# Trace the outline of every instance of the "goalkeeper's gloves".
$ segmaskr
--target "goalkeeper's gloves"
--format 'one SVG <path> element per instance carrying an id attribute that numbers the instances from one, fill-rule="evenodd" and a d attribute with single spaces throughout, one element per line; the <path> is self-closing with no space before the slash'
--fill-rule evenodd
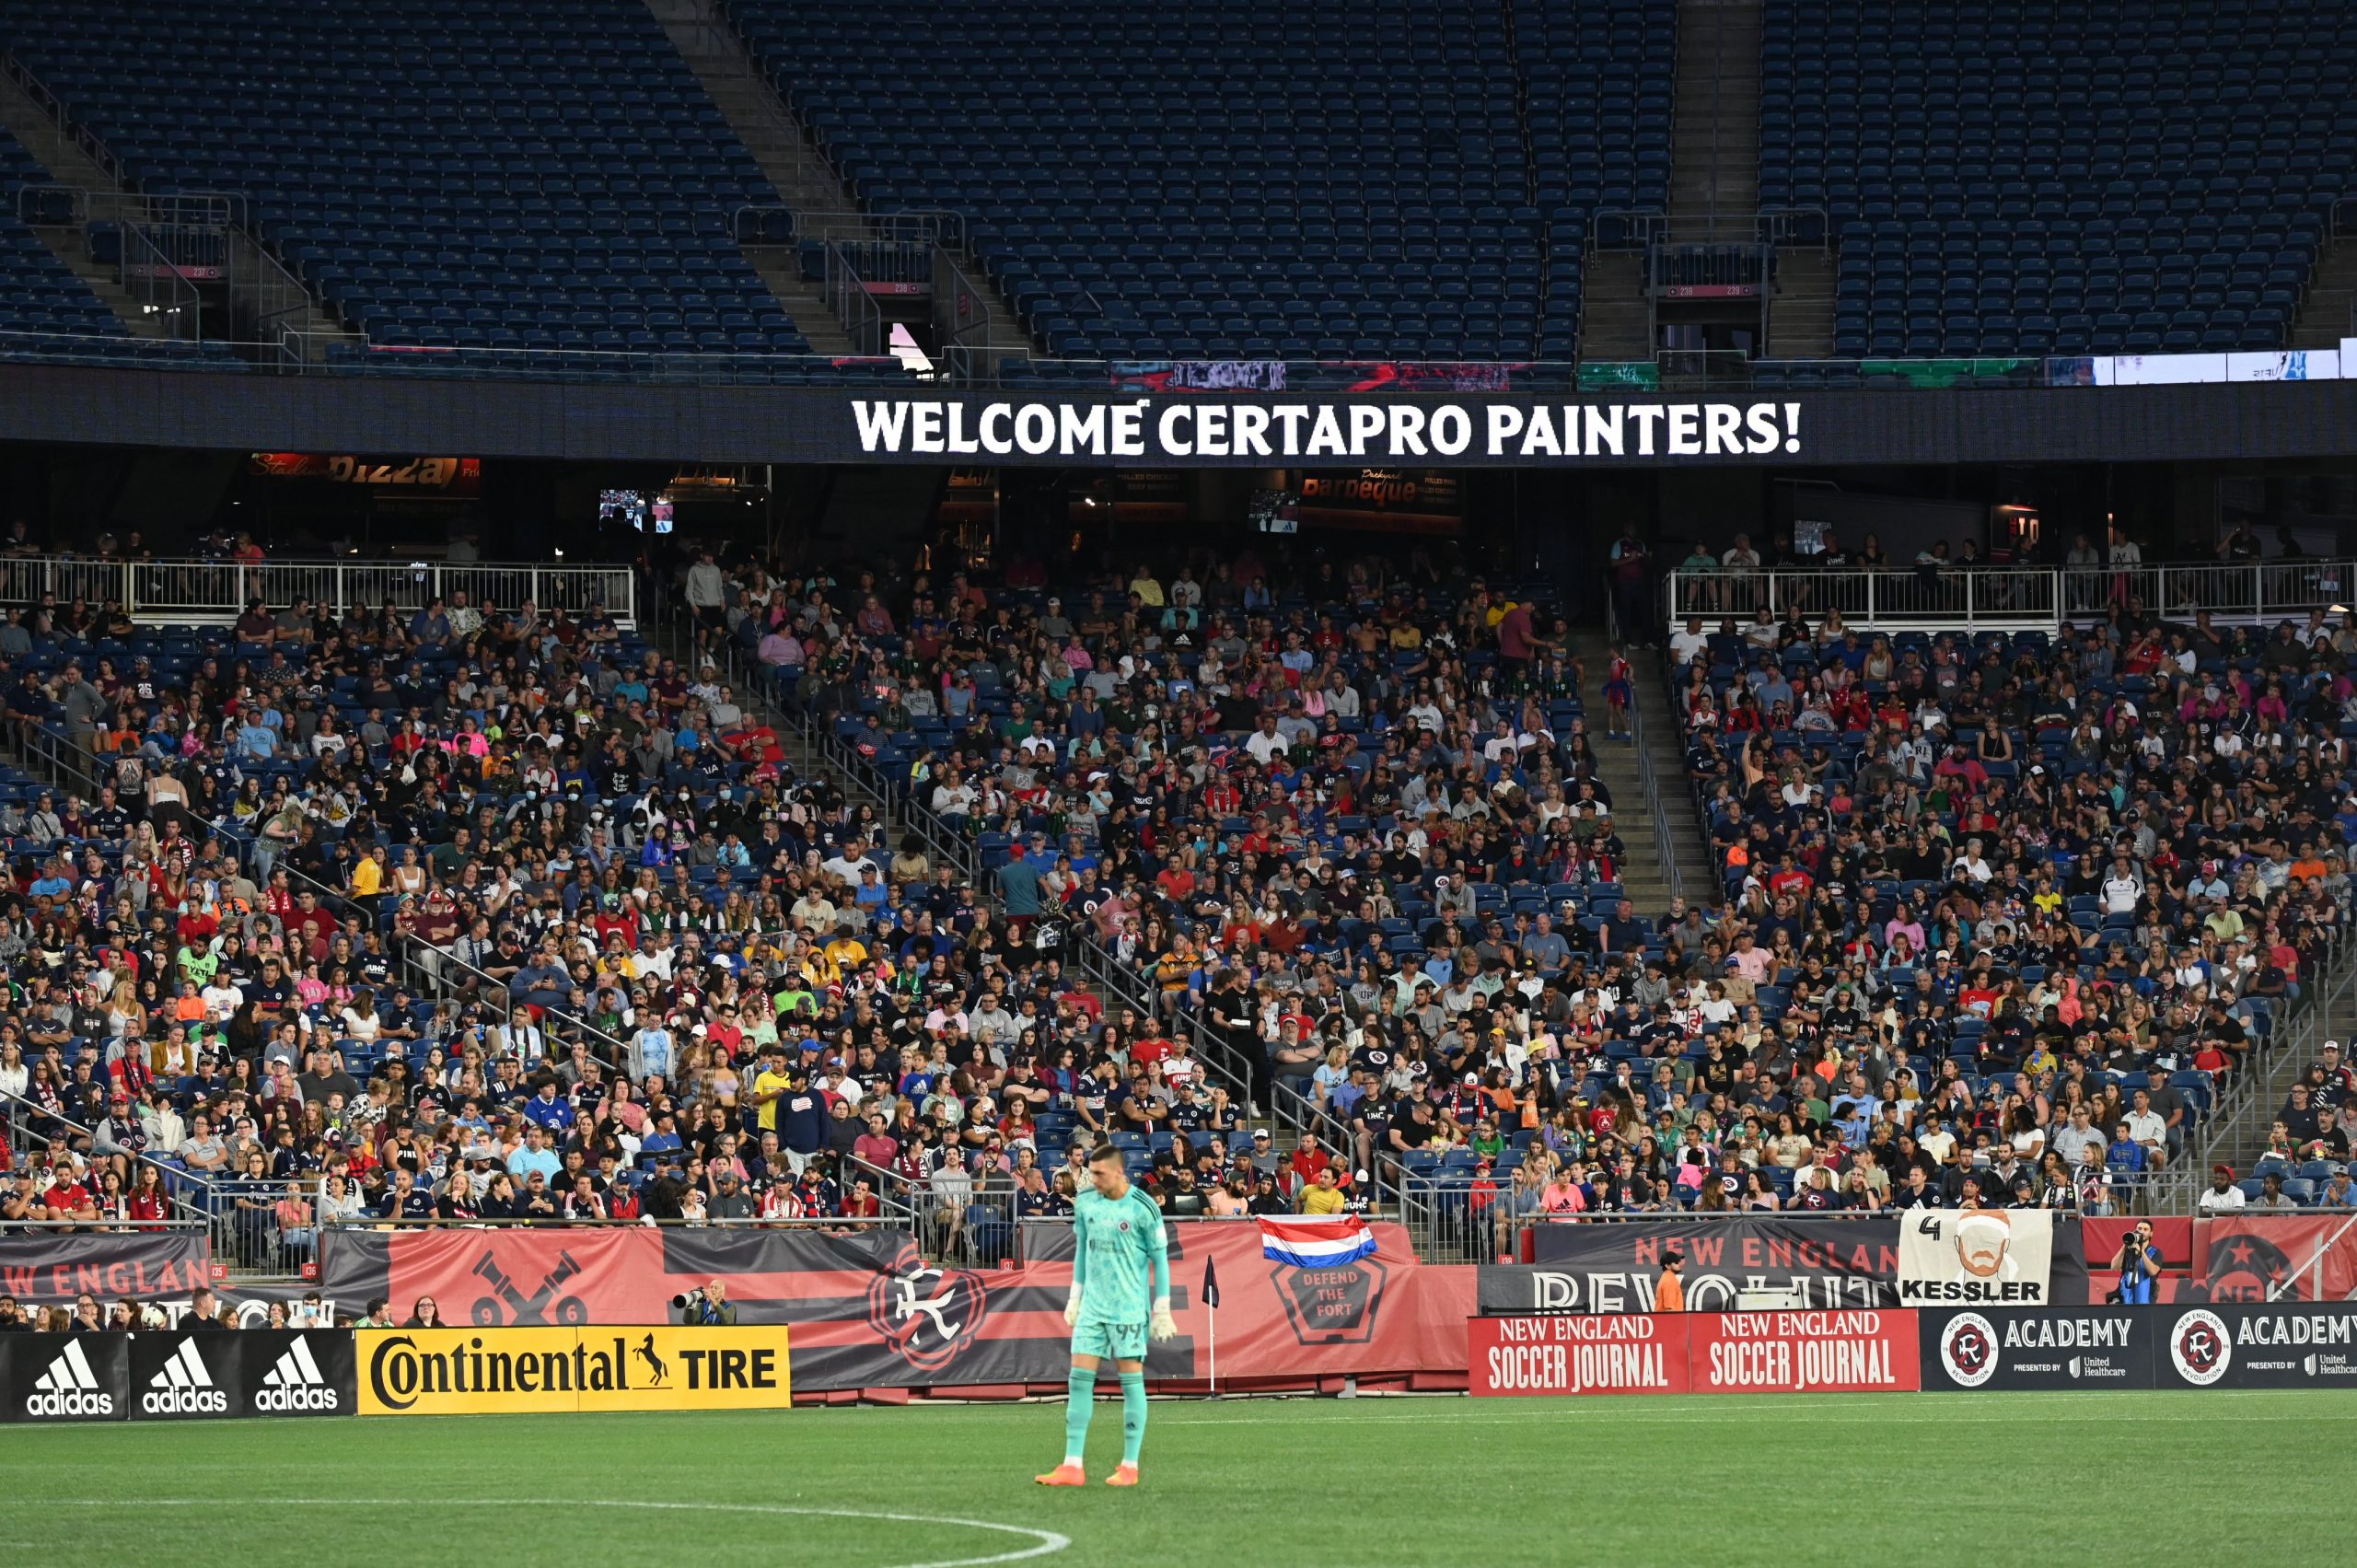
<path id="1" fill-rule="evenodd" d="M 1075 1278 L 1071 1283 L 1067 1302 L 1063 1310 L 1063 1316 L 1068 1327 L 1076 1327 L 1081 1309 L 1082 1296 L 1082 1283 Z"/>
<path id="2" fill-rule="evenodd" d="M 1155 1302 L 1151 1315 L 1149 1330 L 1150 1340 L 1159 1342 L 1177 1337 L 1178 1328 L 1167 1300 Z"/>

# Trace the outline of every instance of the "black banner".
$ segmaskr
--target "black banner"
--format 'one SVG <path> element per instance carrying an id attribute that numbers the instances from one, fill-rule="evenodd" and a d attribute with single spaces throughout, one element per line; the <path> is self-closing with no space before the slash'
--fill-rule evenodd
<path id="1" fill-rule="evenodd" d="M 2267 1305 L 2166 1306 L 2148 1309 L 2162 1326 L 2162 1348 L 2155 1357 L 2159 1388 L 2357 1388 L 2357 1303 L 2283 1303 Z"/>
<path id="2" fill-rule="evenodd" d="M 2154 1386 L 2157 1339 L 2163 1327 L 2161 1316 L 2151 1308 L 2091 1307 L 2012 1309 L 1922 1310 L 1918 1316 L 1923 1389 L 2149 1388 Z"/>
<path id="3" fill-rule="evenodd" d="M 79 1422 L 128 1419 L 131 1410 L 128 1334 L 105 1332 L 71 1334 L 20 1332 L 0 1334 L 0 1423 Z"/>
<path id="4" fill-rule="evenodd" d="M 13 1295 L 21 1306 L 71 1305 L 79 1294 L 89 1293 L 105 1306 L 123 1297 L 145 1303 L 163 1298 L 185 1299 L 208 1279 L 209 1249 L 203 1232 L 192 1229 L 157 1232 L 30 1233 L 0 1237 L 0 1294 Z"/>
<path id="5" fill-rule="evenodd" d="M 167 1420 L 348 1415 L 356 1413 L 356 1373 L 353 1336 L 348 1330 L 311 1330 L 294 1331 L 260 1330 L 242 1331 L 167 1330 L 115 1336 L 127 1342 L 131 1418 L 140 1420 Z"/>
<path id="6" fill-rule="evenodd" d="M 973 464 L 1108 467 L 1604 466 L 1934 464 L 2084 460 L 2153 461 L 2339 456 L 2357 451 L 2357 380 L 2010 389 L 1794 389 L 1686 397 L 1639 392 L 1552 397 L 1469 390 L 1465 374 L 1406 388 L 1300 395 L 1212 392 L 1142 396 L 1115 391 L 895 393 L 806 386 L 641 384 L 585 385 L 388 377 L 276 377 L 17 364 L 0 366 L 0 439 L 296 452 L 400 449 L 601 461 Z"/>
<path id="7" fill-rule="evenodd" d="M 1611 1313 L 1651 1310 L 1666 1252 L 1675 1248 L 1685 1259 L 1682 1282 L 1686 1308 L 1692 1311 L 1737 1311 L 1744 1291 L 1792 1292 L 1795 1307 L 1897 1307 L 1898 1220 L 1882 1215 L 1799 1221 L 1755 1214 L 1720 1218 L 1541 1225 L 1532 1231 L 1535 1265 L 1483 1267 L 1477 1282 L 1481 1313 L 1573 1312 Z"/>

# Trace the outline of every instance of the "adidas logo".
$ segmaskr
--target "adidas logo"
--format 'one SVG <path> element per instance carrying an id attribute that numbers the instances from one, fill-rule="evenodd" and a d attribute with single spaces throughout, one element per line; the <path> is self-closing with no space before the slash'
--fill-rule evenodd
<path id="1" fill-rule="evenodd" d="M 34 1391 L 26 1399 L 25 1412 L 31 1417 L 80 1417 L 114 1415 L 113 1396 L 100 1389 L 79 1340 L 70 1342 L 34 1383 Z"/>
<path id="2" fill-rule="evenodd" d="M 140 1400 L 140 1411 L 150 1415 L 225 1415 L 229 1404 L 226 1393 L 218 1388 L 199 1353 L 193 1339 L 183 1340 L 162 1368 L 156 1373 Z"/>
<path id="3" fill-rule="evenodd" d="M 274 1366 L 263 1376 L 261 1388 L 254 1394 L 253 1406 L 258 1412 L 333 1411 L 340 1408 L 339 1394 L 327 1384 L 306 1338 L 297 1337 L 281 1355 Z"/>

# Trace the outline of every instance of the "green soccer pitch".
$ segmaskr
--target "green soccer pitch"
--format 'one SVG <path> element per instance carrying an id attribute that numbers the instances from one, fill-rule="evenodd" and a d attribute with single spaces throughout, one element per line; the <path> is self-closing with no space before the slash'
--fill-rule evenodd
<path id="1" fill-rule="evenodd" d="M 1059 1404 L 665 1415 L 467 1417 L 7 1427 L 0 1453 L 0 1562 L 28 1564 L 500 1564 L 740 1563 L 862 1568 L 923 1564 L 1426 1564 L 1973 1562 L 2293 1563 L 2346 1561 L 2347 1524 L 2334 1476 L 2357 1440 L 2357 1399 L 2332 1392 L 2177 1392 L 1487 1400 L 1429 1399 L 1155 1403 L 1138 1489 L 1041 1490 L 1030 1479 L 1061 1458 Z M 1092 1482 L 1119 1458 L 1119 1403 L 1100 1403 L 1089 1443 Z"/>

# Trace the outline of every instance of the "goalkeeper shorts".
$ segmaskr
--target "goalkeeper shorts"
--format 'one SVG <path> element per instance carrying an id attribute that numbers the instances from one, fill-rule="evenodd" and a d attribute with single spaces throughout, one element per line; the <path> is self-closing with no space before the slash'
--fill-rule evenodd
<path id="1" fill-rule="evenodd" d="M 1072 1353 L 1075 1356 L 1091 1356 L 1099 1359 L 1143 1361 L 1146 1355 L 1148 1342 L 1148 1324 L 1094 1322 L 1085 1320 L 1074 1327 L 1072 1338 Z"/>

